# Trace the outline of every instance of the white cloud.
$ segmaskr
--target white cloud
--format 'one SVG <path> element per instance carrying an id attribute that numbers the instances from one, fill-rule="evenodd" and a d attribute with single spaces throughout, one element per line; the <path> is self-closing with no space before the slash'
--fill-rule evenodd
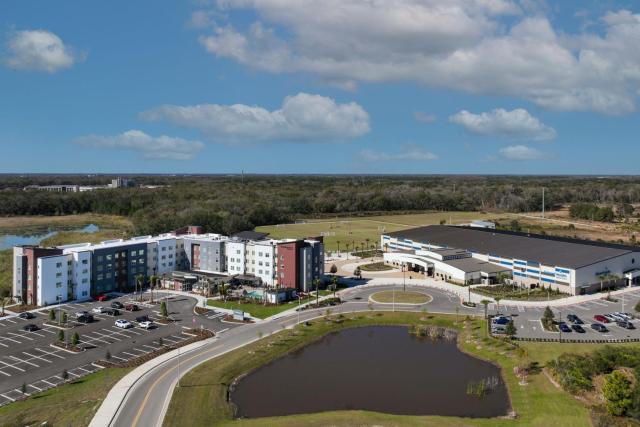
<path id="1" fill-rule="evenodd" d="M 358 137 L 370 132 L 369 114 L 359 105 L 353 102 L 341 104 L 330 98 L 318 95 L 300 93 L 284 98 L 281 108 L 271 111 L 259 106 L 252 106 L 241 104 L 228 105 L 208 104 L 188 106 L 164 105 L 139 114 L 143 119 L 151 121 L 165 120 L 177 125 L 192 129 L 196 129 L 213 141 L 231 143 L 278 141 L 301 142 L 324 142 L 344 140 Z"/>
<path id="2" fill-rule="evenodd" d="M 544 153 L 543 153 L 536 149 L 523 145 L 512 145 L 514 146 L 509 146 L 499 149 L 499 156 L 507 160 L 520 161 L 533 160 L 537 160 L 541 159 L 545 157 Z"/>
<path id="3" fill-rule="evenodd" d="M 421 111 L 417 111 L 413 113 L 413 118 L 417 121 L 428 124 L 433 123 L 437 120 L 437 116 L 432 114 L 429 114 Z"/>
<path id="4" fill-rule="evenodd" d="M 61 38 L 51 32 L 44 30 L 27 30 L 25 31 L 17 31 L 11 34 L 6 44 L 7 55 L 4 61 L 8 67 L 21 70 L 27 70 L 44 71 L 52 73 L 62 69 L 69 68 L 78 60 L 78 56 L 73 53 L 72 49 L 65 45 Z"/>
<path id="5" fill-rule="evenodd" d="M 556 131 L 552 128 L 544 124 L 538 119 L 529 114 L 528 110 L 522 109 L 516 109 L 509 111 L 500 108 L 487 112 L 476 114 L 463 110 L 454 115 L 450 116 L 449 120 L 464 127 L 468 131 L 480 135 L 502 137 L 517 140 L 547 141 L 554 139 L 557 135 Z"/>
<path id="6" fill-rule="evenodd" d="M 231 16 L 237 8 L 256 11 L 257 21 L 246 28 L 237 28 L 225 23 L 213 24 L 212 32 L 201 36 L 200 41 L 209 53 L 273 73 L 306 72 L 317 75 L 324 81 L 352 90 L 358 82 L 412 81 L 435 87 L 450 88 L 478 94 L 517 96 L 549 109 L 579 111 L 596 111 L 608 114 L 628 113 L 635 110 L 640 82 L 640 15 L 627 11 L 609 12 L 599 21 L 600 25 L 589 33 L 569 34 L 552 26 L 543 9 L 535 10 L 510 0 L 391 0 L 387 1 L 329 0 L 321 2 L 313 0 L 220 0 L 217 10 Z"/>
<path id="7" fill-rule="evenodd" d="M 360 155 L 362 159 L 369 162 L 390 161 L 428 161 L 438 159 L 437 155 L 436 155 L 417 146 L 411 145 L 407 146 L 401 151 L 397 153 L 392 153 L 378 152 L 370 150 L 361 150 Z"/>
<path id="8" fill-rule="evenodd" d="M 81 145 L 100 148 L 127 149 L 138 152 L 144 159 L 158 159 L 187 160 L 191 159 L 204 147 L 204 143 L 164 135 L 157 137 L 151 136 L 139 130 L 130 130 L 120 134 L 113 136 L 90 135 L 77 138 L 74 142 Z"/>

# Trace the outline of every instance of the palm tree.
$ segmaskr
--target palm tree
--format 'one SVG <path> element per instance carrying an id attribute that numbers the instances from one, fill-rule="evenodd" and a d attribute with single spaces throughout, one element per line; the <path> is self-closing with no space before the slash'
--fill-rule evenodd
<path id="1" fill-rule="evenodd" d="M 486 299 L 484 299 L 479 302 L 484 306 L 484 318 L 487 319 L 488 313 L 487 314 L 488 307 L 488 303 L 489 305 L 490 301 Z"/>
<path id="2" fill-rule="evenodd" d="M 1 311 L 1 315 L 4 316 L 5 314 L 5 306 L 7 302 L 7 299 L 5 298 L 1 298 L 0 303 Z"/>
<path id="3" fill-rule="evenodd" d="M 315 285 L 316 293 L 316 307 L 318 307 L 319 303 L 319 285 L 321 282 L 322 281 L 318 278 L 317 278 L 313 280 L 313 284 Z"/>
<path id="4" fill-rule="evenodd" d="M 334 276 L 331 278 L 332 284 L 333 295 L 335 299 L 335 297 L 338 284 L 338 276 Z"/>
<path id="5" fill-rule="evenodd" d="M 338 240 L 336 241 L 337 245 L 338 257 L 340 253 L 340 242 L 341 244 L 340 240 Z"/>
<path id="6" fill-rule="evenodd" d="M 500 296 L 496 296 L 495 298 L 494 296 L 494 299 L 496 303 L 496 313 L 499 314 L 499 303 L 502 298 Z"/>
<path id="7" fill-rule="evenodd" d="M 142 301 L 143 281 L 144 279 L 142 275 L 140 274 L 139 274 L 135 276 L 136 289 L 136 293 L 139 286 L 140 289 L 140 292 L 139 301 Z"/>
<path id="8" fill-rule="evenodd" d="M 153 303 L 153 293 L 155 286 L 156 288 L 158 278 L 157 277 L 156 275 L 152 275 L 150 278 L 150 285 L 151 299 L 151 303 Z"/>

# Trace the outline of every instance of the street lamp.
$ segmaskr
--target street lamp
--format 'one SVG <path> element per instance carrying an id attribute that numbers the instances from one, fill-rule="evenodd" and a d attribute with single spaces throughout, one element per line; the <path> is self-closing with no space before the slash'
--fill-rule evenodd
<path id="1" fill-rule="evenodd" d="M 401 268 L 403 275 L 403 292 L 406 292 L 406 277 L 405 273 L 406 269 L 406 265 L 407 264 L 403 263 Z"/>

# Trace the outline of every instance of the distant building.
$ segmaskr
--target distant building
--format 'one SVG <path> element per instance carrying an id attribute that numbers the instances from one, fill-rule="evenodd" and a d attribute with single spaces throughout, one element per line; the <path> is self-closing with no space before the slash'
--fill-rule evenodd
<path id="1" fill-rule="evenodd" d="M 479 220 L 474 220 L 468 225 L 472 226 L 470 227 L 495 229 L 496 227 L 495 223 L 489 221 Z"/>
<path id="2" fill-rule="evenodd" d="M 79 192 L 92 191 L 104 189 L 130 188 L 137 186 L 133 180 L 119 177 L 120 178 L 113 179 L 108 185 L 90 185 L 84 186 L 73 184 L 49 185 L 30 185 L 23 188 L 26 191 L 30 190 L 56 192 Z"/>

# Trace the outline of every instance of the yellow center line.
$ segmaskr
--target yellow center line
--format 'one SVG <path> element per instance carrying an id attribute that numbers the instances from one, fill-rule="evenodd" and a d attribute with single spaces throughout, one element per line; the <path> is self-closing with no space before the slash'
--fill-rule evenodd
<path id="1" fill-rule="evenodd" d="M 149 398 L 151 394 L 159 382 L 165 378 L 170 373 L 177 369 L 177 365 L 176 365 L 166 371 L 158 378 L 154 382 L 151 386 L 146 394 L 140 407 L 136 414 L 132 423 L 132 427 L 136 427 L 141 416 L 145 408 Z M 202 356 L 206 354 L 214 351 L 222 347 L 222 345 L 213 348 L 202 353 L 197 354 L 190 357 L 183 361 L 182 363 L 186 363 L 198 357 Z"/>

